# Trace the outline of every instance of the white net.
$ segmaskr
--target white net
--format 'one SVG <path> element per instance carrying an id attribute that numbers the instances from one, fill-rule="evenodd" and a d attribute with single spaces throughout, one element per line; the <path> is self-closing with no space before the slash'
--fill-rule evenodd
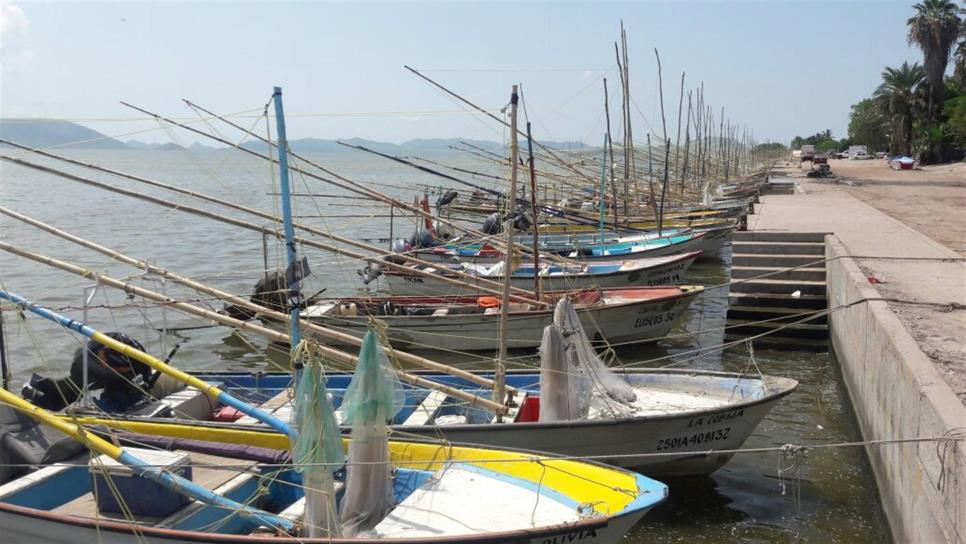
<path id="1" fill-rule="evenodd" d="M 590 384 L 588 380 L 577 371 L 575 362 L 566 348 L 566 343 L 560 331 L 553 325 L 547 325 L 544 330 L 540 351 L 541 362 L 540 381 L 540 408 L 539 421 L 544 422 L 575 420 L 586 416 L 588 406 L 579 404 L 581 399 L 589 399 Z"/>
<path id="2" fill-rule="evenodd" d="M 557 304 L 554 311 L 554 324 L 559 328 L 564 340 L 568 356 L 576 367 L 576 372 L 590 381 L 589 393 L 589 402 L 591 415 L 598 414 L 614 417 L 628 417 L 635 411 L 632 405 L 636 399 L 636 392 L 626 381 L 611 370 L 599 357 L 590 342 L 570 299 L 562 298 Z"/>

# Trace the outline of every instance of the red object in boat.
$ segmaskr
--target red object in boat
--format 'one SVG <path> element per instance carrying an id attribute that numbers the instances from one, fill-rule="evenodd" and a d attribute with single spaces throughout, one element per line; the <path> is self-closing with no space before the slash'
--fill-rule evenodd
<path id="1" fill-rule="evenodd" d="M 539 397 L 531 396 L 526 396 L 517 414 L 516 422 L 535 422 L 539 421 L 540 403 Z"/>
<path id="2" fill-rule="evenodd" d="M 215 421 L 226 422 L 232 422 L 237 420 L 244 416 L 244 414 L 235 408 L 227 406 L 222 406 L 213 414 L 213 418 Z"/>
<path id="3" fill-rule="evenodd" d="M 499 308 L 501 304 L 499 299 L 495 297 L 487 296 L 482 296 L 477 299 L 477 303 L 479 307 L 486 308 Z"/>

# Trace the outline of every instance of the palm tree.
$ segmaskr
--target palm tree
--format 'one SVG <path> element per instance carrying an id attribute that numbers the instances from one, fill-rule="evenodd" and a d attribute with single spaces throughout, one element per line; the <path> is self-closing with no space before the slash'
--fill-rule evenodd
<path id="1" fill-rule="evenodd" d="M 913 129 L 913 114 L 919 102 L 919 90 L 924 79 L 924 71 L 922 66 L 917 63 L 904 62 L 899 68 L 886 67 L 882 74 L 883 81 L 874 93 L 873 97 L 881 111 L 888 117 L 891 127 L 891 152 L 910 155 Z"/>
<path id="2" fill-rule="evenodd" d="M 924 2 L 915 4 L 916 15 L 907 20 L 909 29 L 908 40 L 910 44 L 914 43 L 923 51 L 925 74 L 929 87 L 929 100 L 928 107 L 929 115 L 935 119 L 943 105 L 945 89 L 944 84 L 944 76 L 952 48 L 960 34 L 962 22 L 959 15 L 962 10 L 951 0 L 923 0 Z"/>
<path id="3" fill-rule="evenodd" d="M 957 48 L 954 54 L 954 66 L 953 79 L 961 94 L 966 92 L 966 19 L 963 20 L 960 32 L 960 40 Z"/>

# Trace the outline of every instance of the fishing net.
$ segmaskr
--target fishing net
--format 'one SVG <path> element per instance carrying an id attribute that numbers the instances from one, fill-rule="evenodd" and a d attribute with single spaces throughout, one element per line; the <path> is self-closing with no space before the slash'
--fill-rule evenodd
<path id="1" fill-rule="evenodd" d="M 392 467 L 389 462 L 388 431 L 387 421 L 391 421 L 403 406 L 405 399 L 402 387 L 379 342 L 376 332 L 369 330 L 363 340 L 355 372 L 345 394 L 342 407 L 346 423 L 351 425 L 352 431 L 348 454 L 346 488 L 341 504 L 341 522 L 344 534 L 348 537 L 361 535 L 373 529 L 394 506 L 393 481 Z"/>
<path id="2" fill-rule="evenodd" d="M 590 382 L 590 398 L 580 401 L 589 404 L 590 415 L 605 414 L 611 417 L 627 417 L 635 411 L 632 405 L 636 399 L 636 393 L 626 381 L 611 370 L 599 357 L 590 342 L 572 304 L 568 298 L 564 297 L 557 304 L 554 311 L 554 323 L 560 330 L 564 339 L 568 355 L 576 366 L 576 371 Z"/>
<path id="3" fill-rule="evenodd" d="M 297 380 L 293 414 L 293 426 L 298 436 L 291 448 L 295 469 L 301 473 L 306 502 L 302 534 L 307 537 L 341 537 L 335 498 L 333 472 L 341 468 L 345 460 L 340 431 L 334 416 L 334 410 L 326 386 L 326 379 L 322 364 L 323 358 L 314 343 L 303 339 L 296 348 L 293 359 L 302 361 L 304 366 L 297 374 Z"/>
<path id="4" fill-rule="evenodd" d="M 549 325 L 545 327 L 540 348 L 540 405 L 539 422 L 550 422 L 580 419 L 586 415 L 588 406 L 581 406 L 579 400 L 589 398 L 590 382 L 576 369 L 576 362 L 568 351 L 566 342 L 556 325 Z"/>

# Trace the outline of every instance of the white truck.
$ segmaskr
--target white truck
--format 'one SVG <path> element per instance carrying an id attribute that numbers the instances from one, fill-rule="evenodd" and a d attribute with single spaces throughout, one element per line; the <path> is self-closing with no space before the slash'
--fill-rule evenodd
<path id="1" fill-rule="evenodd" d="M 802 145 L 801 150 L 801 154 L 800 159 L 802 162 L 807 161 L 812 161 L 815 156 L 815 149 L 814 145 Z"/>

